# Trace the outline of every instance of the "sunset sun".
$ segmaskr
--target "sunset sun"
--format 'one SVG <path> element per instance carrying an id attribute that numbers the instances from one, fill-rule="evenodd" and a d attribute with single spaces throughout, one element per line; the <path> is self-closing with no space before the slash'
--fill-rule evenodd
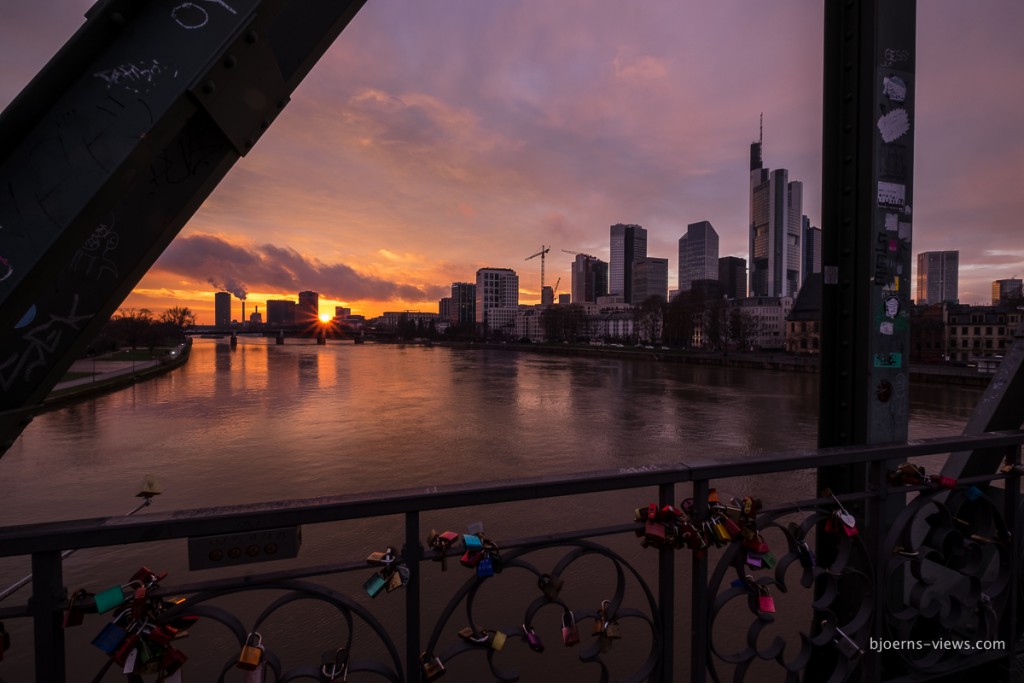
<path id="1" fill-rule="evenodd" d="M 331 319 L 331 315 L 327 313 L 323 313 L 319 315 L 319 319 L 322 323 L 326 323 L 330 321 Z"/>

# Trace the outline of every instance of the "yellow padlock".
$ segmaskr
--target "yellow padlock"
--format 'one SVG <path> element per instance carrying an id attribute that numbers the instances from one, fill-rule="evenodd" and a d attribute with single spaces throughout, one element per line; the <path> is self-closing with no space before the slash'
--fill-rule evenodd
<path id="1" fill-rule="evenodd" d="M 254 631 L 249 634 L 243 647 L 236 666 L 244 670 L 251 671 L 255 670 L 259 665 L 263 659 L 264 649 L 261 635 Z"/>
<path id="2" fill-rule="evenodd" d="M 494 631 L 492 636 L 489 639 L 490 647 L 496 651 L 500 651 L 504 648 L 507 638 L 506 634 L 500 631 Z"/>

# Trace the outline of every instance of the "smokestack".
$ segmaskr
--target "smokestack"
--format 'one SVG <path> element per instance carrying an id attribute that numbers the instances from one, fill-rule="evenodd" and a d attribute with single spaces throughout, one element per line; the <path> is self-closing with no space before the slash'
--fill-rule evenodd
<path id="1" fill-rule="evenodd" d="M 246 322 L 245 305 L 246 303 L 244 299 L 242 301 L 242 322 L 243 326 L 244 326 Z"/>

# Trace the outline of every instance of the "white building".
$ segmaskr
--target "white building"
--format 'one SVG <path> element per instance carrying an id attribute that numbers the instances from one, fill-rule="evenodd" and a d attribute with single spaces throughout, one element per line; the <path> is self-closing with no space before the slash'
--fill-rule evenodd
<path id="1" fill-rule="evenodd" d="M 496 330 L 508 328 L 514 328 L 516 314 L 518 310 L 519 279 L 515 271 L 507 268 L 482 268 L 477 271 L 475 297 L 475 322 L 487 330 Z"/>

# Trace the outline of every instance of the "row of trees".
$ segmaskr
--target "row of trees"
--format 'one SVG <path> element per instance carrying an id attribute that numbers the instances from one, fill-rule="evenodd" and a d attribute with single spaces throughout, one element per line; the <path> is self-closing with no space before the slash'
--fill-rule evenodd
<path id="1" fill-rule="evenodd" d="M 90 346 L 89 351 L 93 354 L 109 352 L 126 346 L 136 349 L 140 347 L 154 349 L 158 346 L 178 344 L 188 331 L 197 324 L 197 315 L 187 307 L 174 306 L 157 315 L 147 308 L 136 308 L 119 309 L 110 319 Z"/>

